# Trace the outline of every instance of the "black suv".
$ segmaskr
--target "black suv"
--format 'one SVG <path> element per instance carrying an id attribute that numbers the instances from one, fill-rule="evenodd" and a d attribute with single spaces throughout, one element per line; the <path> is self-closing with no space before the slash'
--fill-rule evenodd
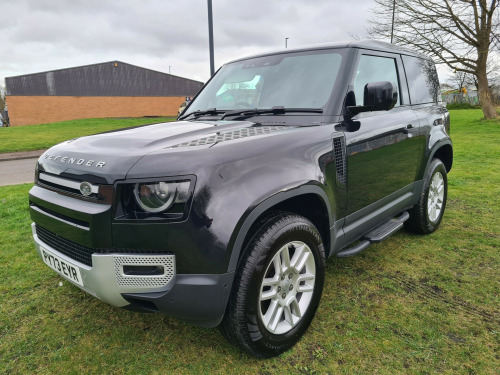
<path id="1" fill-rule="evenodd" d="M 230 340 L 252 355 L 269 358 L 290 348 L 305 333 L 318 307 L 325 278 L 325 258 L 351 256 L 388 237 L 404 225 L 413 232 L 427 234 L 437 229 L 444 213 L 447 195 L 447 175 L 452 165 L 452 144 L 449 137 L 449 114 L 440 100 L 439 84 L 433 61 L 398 46 L 370 41 L 280 51 L 237 60 L 223 66 L 188 105 L 176 122 L 150 125 L 79 138 L 58 144 L 43 154 L 37 164 L 35 185 L 30 192 L 30 208 L 35 246 L 44 262 L 78 287 L 112 305 L 135 310 L 164 313 L 202 326 L 217 327 Z"/>

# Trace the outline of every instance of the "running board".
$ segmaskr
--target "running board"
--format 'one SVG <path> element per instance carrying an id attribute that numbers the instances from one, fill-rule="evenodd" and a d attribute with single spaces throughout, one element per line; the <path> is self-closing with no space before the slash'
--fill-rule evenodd
<path id="1" fill-rule="evenodd" d="M 370 244 L 374 243 L 378 243 L 384 240 L 396 232 L 403 227 L 403 223 L 408 220 L 409 216 L 408 212 L 404 211 L 400 216 L 391 219 L 385 222 L 371 231 L 364 235 L 358 243 L 354 246 L 341 251 L 336 254 L 337 257 L 349 257 L 357 254 L 366 249 Z"/>

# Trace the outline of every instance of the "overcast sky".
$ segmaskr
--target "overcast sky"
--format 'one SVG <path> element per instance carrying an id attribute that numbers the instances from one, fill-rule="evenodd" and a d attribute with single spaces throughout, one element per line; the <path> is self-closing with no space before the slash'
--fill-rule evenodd
<path id="1" fill-rule="evenodd" d="M 0 86 L 6 77 L 117 60 L 143 67 L 168 73 L 170 68 L 172 74 L 205 82 L 210 76 L 208 40 L 207 0 L 205 0 L 32 0 L 0 0 Z M 284 48 L 287 36 L 289 48 L 319 43 L 352 40 L 354 36 L 365 37 L 371 15 L 370 10 L 374 5 L 373 0 L 213 0 L 215 59 L 216 69 L 226 62 L 245 56 Z M 442 82 L 449 73 L 445 68 L 437 67 Z"/>
<path id="2" fill-rule="evenodd" d="M 207 10 L 207 0 L 114 0 L 2 0 L 0 6 L 0 84 L 5 77 L 116 60 L 168 73 L 170 68 L 172 74 L 206 82 L 210 75 L 209 62 Z M 256 53 L 284 48 L 286 36 L 290 48 L 304 45 L 352 39 L 351 35 L 364 35 L 373 0 L 249 0 L 245 1 L 213 0 L 215 59 L 216 69 L 226 62 L 236 58 Z"/>

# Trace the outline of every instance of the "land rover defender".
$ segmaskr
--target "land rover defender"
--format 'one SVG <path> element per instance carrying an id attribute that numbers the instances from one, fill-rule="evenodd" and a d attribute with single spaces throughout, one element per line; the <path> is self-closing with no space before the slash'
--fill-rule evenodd
<path id="1" fill-rule="evenodd" d="M 36 250 L 48 266 L 78 287 L 109 304 L 138 311 L 159 312 L 203 326 L 219 327 L 224 336 L 247 352 L 258 357 L 273 357 L 292 347 L 305 332 L 316 313 L 325 281 L 325 261 L 329 256 L 349 257 L 384 239 L 404 226 L 410 231 L 427 235 L 438 228 L 444 213 L 447 196 L 447 176 L 453 160 L 449 115 L 441 99 L 436 69 L 431 59 L 397 46 L 374 41 L 363 41 L 290 49 L 240 59 L 223 65 L 179 115 L 178 121 L 131 128 L 69 140 L 47 150 L 37 162 L 35 184 L 28 195 Z"/>

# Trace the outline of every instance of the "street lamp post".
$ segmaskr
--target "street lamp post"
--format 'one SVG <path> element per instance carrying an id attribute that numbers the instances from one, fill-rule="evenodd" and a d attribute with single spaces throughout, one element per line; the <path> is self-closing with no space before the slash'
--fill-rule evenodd
<path id="1" fill-rule="evenodd" d="M 208 19 L 209 35 L 209 39 L 210 61 L 210 72 L 211 76 L 213 76 L 215 71 L 214 70 L 214 53 L 213 32 L 212 11 L 212 0 L 207 0 L 208 12 Z"/>
<path id="2" fill-rule="evenodd" d="M 393 43 L 394 29 L 395 12 L 396 4 L 396 0 L 394 0 L 393 3 L 392 21 L 391 32 L 391 43 Z"/>
<path id="3" fill-rule="evenodd" d="M 285 39 L 285 48 L 287 48 L 287 42 L 289 38 L 287 36 Z"/>
<path id="4" fill-rule="evenodd" d="M 173 66 L 169 66 L 169 75 L 171 72 L 171 67 Z"/>

